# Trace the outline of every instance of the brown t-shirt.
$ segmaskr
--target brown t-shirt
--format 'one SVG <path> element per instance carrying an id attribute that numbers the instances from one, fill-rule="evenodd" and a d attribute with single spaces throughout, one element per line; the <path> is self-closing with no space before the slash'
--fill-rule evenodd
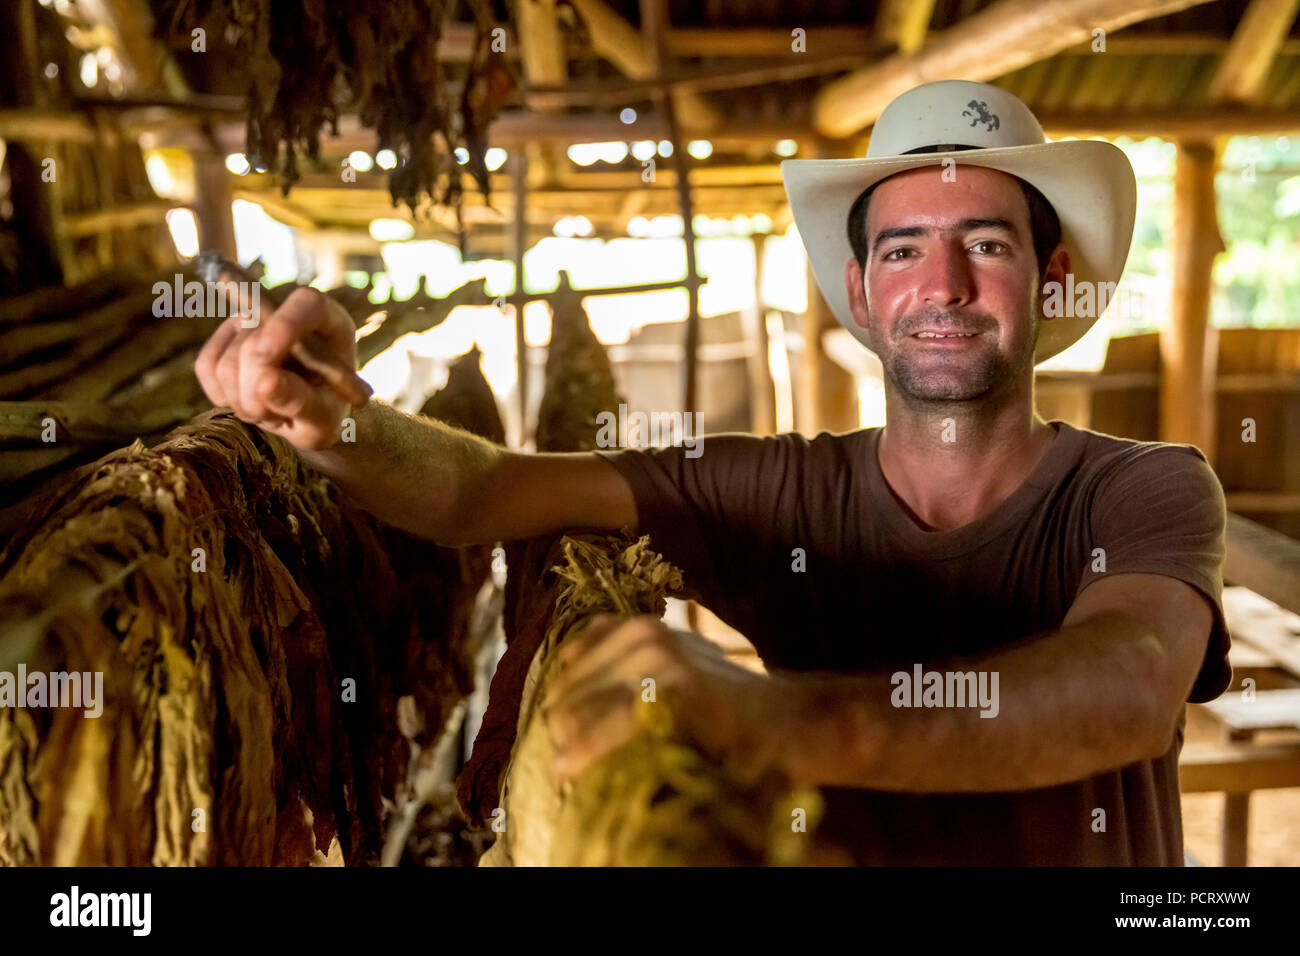
<path id="1" fill-rule="evenodd" d="M 641 531 L 650 534 L 653 546 L 683 569 L 690 594 L 751 640 L 768 668 L 840 671 L 934 669 L 947 657 L 986 651 L 1059 626 L 1079 592 L 1099 577 L 1094 549 L 1104 548 L 1105 574 L 1140 572 L 1173 576 L 1206 594 L 1214 606 L 1214 628 L 1189 701 L 1204 702 L 1221 694 L 1230 683 L 1229 640 L 1221 604 L 1226 509 L 1221 485 L 1202 454 L 1192 445 L 1133 441 L 1053 422 L 1057 436 L 1024 483 L 991 513 L 954 531 L 926 532 L 910 517 L 884 479 L 877 455 L 879 427 L 841 435 L 707 436 L 694 459 L 681 447 L 603 452 L 633 487 Z M 865 864 L 1021 864 L 1180 865 L 1184 862 L 1177 767 L 1186 708 L 1167 754 L 1076 782 L 1041 789 L 974 794 L 906 794 L 851 788 L 827 788 L 823 831 Z M 1095 808 L 1105 810 L 1105 832 L 1094 832 Z"/>

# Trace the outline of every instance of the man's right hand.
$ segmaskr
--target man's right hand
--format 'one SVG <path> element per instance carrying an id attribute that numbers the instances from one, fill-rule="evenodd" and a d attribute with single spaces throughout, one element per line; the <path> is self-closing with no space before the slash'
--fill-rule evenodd
<path id="1" fill-rule="evenodd" d="M 301 451 L 324 450 L 339 440 L 343 420 L 350 410 L 349 404 L 327 384 L 313 378 L 309 380 L 287 365 L 293 343 L 317 333 L 328 342 L 330 350 L 350 368 L 356 367 L 355 325 L 343 308 L 315 289 L 304 287 L 296 290 L 276 310 L 261 309 L 258 315 L 234 314 L 217 329 L 203 347 L 196 362 L 196 375 L 213 405 L 230 407 L 240 419 L 284 438 Z"/>

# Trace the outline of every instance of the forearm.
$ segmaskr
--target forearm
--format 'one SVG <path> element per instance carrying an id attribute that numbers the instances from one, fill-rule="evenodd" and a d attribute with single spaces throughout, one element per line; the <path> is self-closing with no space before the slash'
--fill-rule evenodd
<path id="1" fill-rule="evenodd" d="M 443 544 L 490 543 L 496 529 L 478 528 L 474 517 L 482 512 L 473 506 L 472 498 L 489 487 L 493 474 L 508 453 L 504 448 L 450 426 L 406 413 L 373 399 L 355 414 L 354 441 L 341 440 L 327 450 L 299 452 L 306 462 L 329 477 L 361 507 L 387 523 Z"/>
<path id="2" fill-rule="evenodd" d="M 1169 744 L 1173 725 L 1162 696 L 1165 663 L 1159 642 L 1128 617 L 1103 616 L 988 655 L 925 664 L 923 671 L 984 673 L 987 688 L 997 673 L 997 716 L 981 717 L 981 706 L 894 706 L 905 687 L 889 671 L 850 677 L 779 674 L 791 703 L 791 716 L 783 731 L 787 769 L 801 780 L 816 784 L 915 792 L 986 792 L 1037 788 L 1069 782 L 1157 755 Z"/>

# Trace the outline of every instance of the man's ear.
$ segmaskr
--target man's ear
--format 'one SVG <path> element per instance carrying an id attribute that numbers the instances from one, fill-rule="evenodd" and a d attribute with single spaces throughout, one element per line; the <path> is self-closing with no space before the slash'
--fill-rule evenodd
<path id="1" fill-rule="evenodd" d="M 1056 283 L 1061 287 L 1065 287 L 1066 277 L 1070 270 L 1070 257 L 1063 244 L 1058 243 L 1052 253 L 1042 276 L 1038 292 L 1039 315 L 1042 316 L 1044 301 L 1047 297 L 1046 287 L 1050 283 Z"/>
<path id="2" fill-rule="evenodd" d="M 870 328 L 869 312 L 867 308 L 864 287 L 863 270 L 855 258 L 851 257 L 847 262 L 845 268 L 845 280 L 849 303 L 856 324 L 865 329 Z"/>

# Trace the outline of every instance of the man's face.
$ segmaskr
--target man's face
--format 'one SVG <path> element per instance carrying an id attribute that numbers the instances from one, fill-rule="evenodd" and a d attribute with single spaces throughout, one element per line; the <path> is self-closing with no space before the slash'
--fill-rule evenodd
<path id="1" fill-rule="evenodd" d="M 944 182 L 941 166 L 928 166 L 890 177 L 871 194 L 866 225 L 869 251 L 866 268 L 860 278 L 856 261 L 851 261 L 845 273 L 856 322 L 868 330 L 869 340 L 889 379 L 902 396 L 924 402 L 970 401 L 1031 375 L 1037 336 L 1040 280 L 1025 198 L 1015 178 L 998 171 L 972 166 L 957 166 L 954 181 Z"/>

